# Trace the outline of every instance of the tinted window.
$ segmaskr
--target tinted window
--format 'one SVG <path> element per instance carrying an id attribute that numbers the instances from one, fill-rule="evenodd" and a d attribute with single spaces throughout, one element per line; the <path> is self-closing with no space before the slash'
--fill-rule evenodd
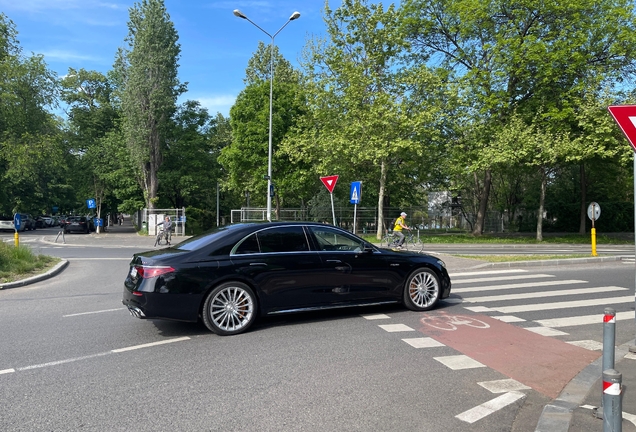
<path id="1" fill-rule="evenodd" d="M 256 234 L 252 234 L 241 242 L 235 251 L 235 254 L 244 254 L 259 253 L 260 251 L 258 242 L 256 236 Z"/>
<path id="2" fill-rule="evenodd" d="M 341 250 L 346 251 L 359 251 L 364 249 L 364 242 L 356 237 L 328 227 L 322 227 L 310 226 L 309 228 L 316 238 L 320 250 L 325 251 Z"/>
<path id="3" fill-rule="evenodd" d="M 262 230 L 257 233 L 260 248 L 262 253 L 283 252 L 308 251 L 309 249 L 306 237 L 302 226 L 290 226 L 288 227 L 279 227 Z"/>

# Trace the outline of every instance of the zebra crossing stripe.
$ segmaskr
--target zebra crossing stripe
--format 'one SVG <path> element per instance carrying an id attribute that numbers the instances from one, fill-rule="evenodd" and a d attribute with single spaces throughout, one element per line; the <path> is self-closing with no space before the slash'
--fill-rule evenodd
<path id="1" fill-rule="evenodd" d="M 460 420 L 471 424 L 515 402 L 526 397 L 525 394 L 517 391 L 513 391 L 504 394 L 498 397 L 462 413 L 454 417 Z"/>
<path id="2" fill-rule="evenodd" d="M 601 323 L 598 313 L 594 315 L 578 316 L 563 318 L 558 318 L 539 320 L 532 321 L 545 327 L 556 328 Z M 635 316 L 635 311 L 616 312 L 616 321 L 627 320 L 634 320 Z"/>
<path id="3" fill-rule="evenodd" d="M 558 291 L 547 291 L 527 293 L 517 294 L 474 297 L 464 297 L 462 301 L 471 303 L 484 302 L 491 302 L 536 298 L 554 297 L 570 295 L 593 294 L 597 293 L 627 290 L 626 288 L 610 286 L 608 287 L 599 287 L 575 289 Z"/>
<path id="4" fill-rule="evenodd" d="M 545 303 L 513 306 L 501 307 L 492 307 L 493 310 L 503 313 L 512 313 L 536 311 L 540 311 L 560 309 L 566 309 L 578 307 L 601 306 L 624 303 L 634 303 L 634 295 L 629 296 L 617 297 L 612 298 L 596 299 L 563 302 Z"/>
<path id="5" fill-rule="evenodd" d="M 453 285 L 459 284 L 470 283 L 493 282 L 500 281 L 521 280 L 528 279 L 549 278 L 553 278 L 557 276 L 545 274 L 537 274 L 535 275 L 525 275 L 505 276 L 501 276 L 485 278 L 459 279 L 453 279 Z"/>
<path id="6" fill-rule="evenodd" d="M 502 270 L 480 271 L 467 272 L 451 273 L 450 275 L 452 278 L 466 276 L 474 276 L 485 275 L 502 274 L 523 273 L 527 273 L 529 270 L 517 269 L 508 269 L 506 270 Z"/>
<path id="7" fill-rule="evenodd" d="M 488 291 L 504 290 L 509 289 L 529 288 L 561 285 L 576 284 L 587 283 L 587 281 L 581 280 L 566 280 L 560 281 L 552 281 L 534 282 L 514 284 L 510 284 L 487 286 L 453 289 L 453 294 Z"/>

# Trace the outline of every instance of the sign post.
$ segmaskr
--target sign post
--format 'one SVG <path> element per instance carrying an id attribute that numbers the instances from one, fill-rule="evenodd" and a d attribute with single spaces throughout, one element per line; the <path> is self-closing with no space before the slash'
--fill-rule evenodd
<path id="1" fill-rule="evenodd" d="M 361 181 L 351 182 L 350 195 L 350 203 L 355 205 L 354 206 L 353 232 L 353 234 L 356 234 L 357 208 L 357 204 L 360 202 L 361 196 Z"/>
<path id="2" fill-rule="evenodd" d="M 592 246 L 592 256 L 597 256 L 596 245 L 596 235 L 595 222 L 600 216 L 601 211 L 600 207 L 596 202 L 592 202 L 588 207 L 587 212 L 588 217 L 592 222 L 591 234 Z"/>
<path id="3" fill-rule="evenodd" d="M 609 106 L 608 109 L 610 113 L 621 129 L 635 152 L 636 150 L 636 105 L 621 105 L 617 106 Z M 636 153 L 634 155 L 634 196 L 635 200 L 634 205 L 635 237 L 636 235 Z M 636 346 L 631 346 L 629 349 L 630 352 L 636 353 Z M 636 286 L 636 276 L 635 278 L 635 288 Z M 635 252 L 636 250 L 636 241 L 635 243 Z"/>
<path id="4" fill-rule="evenodd" d="M 320 179 L 330 193 L 331 199 L 332 214 L 333 220 L 333 225 L 336 226 L 336 221 L 334 204 L 333 197 L 333 191 L 337 182 L 339 175 L 333 175 L 329 176 L 321 177 Z"/>
<path id="5" fill-rule="evenodd" d="M 15 231 L 14 236 L 14 244 L 16 248 L 19 247 L 19 231 L 21 228 L 21 215 L 17 212 L 14 216 L 14 227 Z"/>

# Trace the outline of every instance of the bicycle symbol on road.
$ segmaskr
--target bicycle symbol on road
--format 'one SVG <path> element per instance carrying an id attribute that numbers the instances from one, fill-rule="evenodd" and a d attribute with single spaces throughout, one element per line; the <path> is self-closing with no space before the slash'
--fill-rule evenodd
<path id="1" fill-rule="evenodd" d="M 421 323 L 440 330 L 451 331 L 457 330 L 459 325 L 464 325 L 470 327 L 482 329 L 490 328 L 490 325 L 480 320 L 464 315 L 450 315 L 445 314 L 441 315 L 427 315 L 420 319 Z"/>

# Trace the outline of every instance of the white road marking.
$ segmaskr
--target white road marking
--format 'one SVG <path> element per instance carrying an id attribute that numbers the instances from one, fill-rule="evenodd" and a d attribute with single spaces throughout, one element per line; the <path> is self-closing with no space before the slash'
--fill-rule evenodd
<path id="1" fill-rule="evenodd" d="M 115 349 L 110 351 L 84 356 L 60 360 L 56 361 L 10 369 L 0 370 L 0 375 L 11 373 L 18 371 L 24 371 L 59 365 L 100 357 L 117 353 L 120 353 L 133 350 L 161 345 L 181 341 L 190 340 L 189 336 L 161 341 L 118 349 Z"/>
<path id="2" fill-rule="evenodd" d="M 561 281 L 551 281 L 535 282 L 514 284 L 510 284 L 486 286 L 454 289 L 452 290 L 454 294 L 474 292 L 501 290 L 509 289 L 528 288 L 540 287 L 547 286 L 563 285 L 572 284 L 587 283 L 587 281 L 581 280 L 565 280 Z"/>
<path id="3" fill-rule="evenodd" d="M 471 297 L 463 297 L 464 302 L 476 303 L 477 302 L 489 302 L 515 300 L 524 299 L 539 298 L 563 296 L 589 294 L 627 290 L 627 288 L 612 286 L 600 287 L 584 288 L 567 290 L 546 291 L 516 294 L 491 296 Z"/>
<path id="4" fill-rule="evenodd" d="M 582 325 L 593 324 L 602 324 L 602 314 L 593 314 L 595 315 L 578 316 L 563 318 L 558 318 L 539 320 L 533 321 L 541 326 L 553 328 L 565 327 Z M 634 320 L 635 316 L 634 311 L 628 311 L 624 312 L 616 312 L 616 321 L 625 320 Z"/>
<path id="5" fill-rule="evenodd" d="M 434 357 L 434 359 L 453 370 L 459 370 L 476 368 L 487 367 L 479 362 L 465 355 L 453 355 L 455 356 Z"/>
<path id="6" fill-rule="evenodd" d="M 622 419 L 627 420 L 636 426 L 636 415 L 631 414 L 624 412 L 622 412 Z M 598 409 L 602 411 L 602 407 L 598 407 L 590 405 L 581 405 L 580 408 L 589 409 L 591 410 Z"/>
<path id="7" fill-rule="evenodd" d="M 41 368 L 60 365 L 83 360 L 104 356 L 110 354 L 108 351 L 101 353 L 79 357 L 50 362 L 46 363 L 28 366 L 22 367 L 17 368 L 18 371 L 23 371 Z"/>
<path id="8" fill-rule="evenodd" d="M 579 347 L 593 351 L 602 351 L 603 347 L 603 343 L 597 341 L 591 340 L 583 340 L 579 341 L 572 341 L 566 342 L 572 345 L 579 346 Z"/>
<path id="9" fill-rule="evenodd" d="M 539 334 L 543 336 L 557 336 L 568 335 L 568 333 L 548 327 L 525 327 L 525 329 L 534 333 Z"/>
<path id="10" fill-rule="evenodd" d="M 628 353 L 623 357 L 625 358 L 633 360 L 636 360 L 636 353 L 628 352 L 630 353 Z"/>
<path id="11" fill-rule="evenodd" d="M 471 307 L 466 307 L 464 308 L 473 312 L 479 313 L 486 312 L 493 312 L 494 310 L 490 308 L 483 306 L 475 306 Z"/>
<path id="12" fill-rule="evenodd" d="M 460 284 L 469 283 L 492 282 L 501 281 L 520 280 L 540 278 L 553 278 L 557 276 L 545 274 L 530 274 L 528 275 L 502 276 L 496 277 L 483 278 L 461 279 L 457 280 L 456 278 L 452 280 L 453 285 Z"/>
<path id="13" fill-rule="evenodd" d="M 190 340 L 190 337 L 180 337 L 182 338 L 168 339 L 170 340 L 159 341 L 151 343 L 138 345 L 129 347 L 111 350 L 114 353 L 118 353 L 150 347 L 166 344 L 183 341 Z"/>
<path id="14" fill-rule="evenodd" d="M 403 324 L 392 324 L 388 325 L 380 325 L 378 326 L 388 332 L 397 332 L 416 331 L 413 329 Z"/>
<path id="15" fill-rule="evenodd" d="M 415 348 L 422 348 L 441 347 L 445 346 L 445 345 L 432 338 L 428 337 L 421 338 L 413 338 L 401 339 L 410 345 Z"/>
<path id="16" fill-rule="evenodd" d="M 507 323 L 518 322 L 523 322 L 527 320 L 514 316 L 510 315 L 506 315 L 504 316 L 494 316 L 490 317 Z"/>
<path id="17" fill-rule="evenodd" d="M 391 319 L 390 318 L 388 315 L 382 314 L 377 314 L 373 315 L 362 315 L 362 317 L 368 320 Z"/>
<path id="18" fill-rule="evenodd" d="M 526 390 L 532 389 L 531 388 L 513 379 L 509 378 L 510 379 L 494 380 L 495 381 L 478 382 L 477 384 L 488 390 L 493 393 L 505 393 L 513 391 Z"/>
<path id="19" fill-rule="evenodd" d="M 575 307 L 604 306 L 608 305 L 626 303 L 633 303 L 635 300 L 633 295 L 629 296 L 617 297 L 608 297 L 601 299 L 593 299 L 573 301 L 561 302 L 546 303 L 499 307 L 491 308 L 494 310 L 504 313 L 512 313 L 536 311 L 540 311 L 575 308 Z"/>
<path id="20" fill-rule="evenodd" d="M 502 395 L 494 399 L 462 413 L 454 417 L 458 419 L 471 424 L 505 407 L 525 397 L 524 393 L 514 391 Z"/>
<path id="21" fill-rule="evenodd" d="M 118 308 L 114 309 L 110 309 L 97 311 L 86 312 L 73 314 L 63 315 L 62 317 L 66 318 L 67 317 L 72 317 L 85 315 L 102 313 L 109 312 L 117 311 L 126 310 L 126 308 Z"/>
<path id="22" fill-rule="evenodd" d="M 451 273 L 452 278 L 464 276 L 489 275 L 494 274 L 500 274 L 523 273 L 527 273 L 529 270 L 515 269 L 510 269 L 508 270 L 499 270 L 483 271 L 465 272 L 455 273 Z"/>

